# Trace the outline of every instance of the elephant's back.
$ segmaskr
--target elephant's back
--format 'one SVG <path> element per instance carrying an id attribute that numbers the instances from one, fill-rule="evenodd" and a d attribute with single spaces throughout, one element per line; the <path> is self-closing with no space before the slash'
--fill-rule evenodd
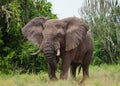
<path id="1" fill-rule="evenodd" d="M 93 40 L 92 36 L 90 32 L 88 32 L 86 36 L 86 44 L 85 44 L 87 49 L 90 51 L 93 51 L 94 45 L 93 44 Z"/>

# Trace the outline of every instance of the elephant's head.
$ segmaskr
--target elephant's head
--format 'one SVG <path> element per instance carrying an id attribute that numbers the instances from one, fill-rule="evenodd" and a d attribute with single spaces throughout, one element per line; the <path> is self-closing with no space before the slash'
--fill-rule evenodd
<path id="1" fill-rule="evenodd" d="M 33 54 L 35 54 L 39 53 L 41 51 L 45 54 L 45 56 L 47 59 L 49 64 L 53 67 L 55 66 L 56 62 L 55 63 L 56 56 L 58 56 L 60 55 L 60 51 L 61 45 L 64 50 L 65 51 L 69 51 L 75 48 L 79 45 L 82 40 L 84 40 L 85 37 L 88 30 L 89 29 L 87 24 L 83 22 L 79 19 L 75 17 L 71 17 L 59 20 L 57 19 L 53 19 L 47 20 L 46 18 L 42 18 L 38 17 L 33 19 L 29 22 L 23 27 L 22 32 L 24 36 L 28 38 L 28 40 L 29 40 L 33 43 L 39 46 L 41 50 L 39 50 L 38 51 Z"/>

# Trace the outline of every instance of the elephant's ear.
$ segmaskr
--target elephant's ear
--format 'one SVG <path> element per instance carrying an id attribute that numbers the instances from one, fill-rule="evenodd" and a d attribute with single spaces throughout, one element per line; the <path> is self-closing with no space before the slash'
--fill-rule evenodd
<path id="1" fill-rule="evenodd" d="M 37 17 L 33 19 L 26 24 L 22 29 L 22 34 L 30 41 L 34 44 L 38 46 L 40 46 L 43 38 L 42 32 L 44 28 L 44 24 L 47 20 L 47 18 L 46 18 Z"/>
<path id="2" fill-rule="evenodd" d="M 81 41 L 82 43 L 82 39 L 83 41 L 86 36 L 87 32 L 89 28 L 87 24 L 81 21 L 78 23 L 74 24 L 75 22 L 69 25 L 68 24 L 68 28 L 66 32 L 66 51 L 69 51 L 77 47 L 80 43 Z"/>

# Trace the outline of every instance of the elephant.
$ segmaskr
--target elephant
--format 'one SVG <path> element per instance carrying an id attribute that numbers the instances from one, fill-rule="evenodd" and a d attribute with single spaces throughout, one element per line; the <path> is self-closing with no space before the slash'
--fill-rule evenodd
<path id="1" fill-rule="evenodd" d="M 39 47 L 39 48 L 40 49 L 31 55 L 36 55 L 41 52 L 44 53 L 46 60 L 48 64 L 48 75 L 50 80 L 56 80 L 57 78 L 55 73 L 56 73 L 57 66 L 60 58 L 62 62 L 61 64 L 61 68 L 60 79 L 67 79 L 68 75 L 68 71 L 70 67 L 70 69 L 72 77 L 75 78 L 76 76 L 76 71 L 77 67 L 81 66 L 83 70 L 83 76 L 81 82 L 82 82 L 88 78 L 89 76 L 89 65 L 92 57 L 93 51 L 93 39 L 90 33 L 88 24 L 84 22 L 82 21 L 84 20 L 77 18 L 79 17 L 70 17 L 62 19 L 48 19 L 44 17 L 35 17 L 25 25 L 22 29 L 22 34 L 31 42 Z"/>

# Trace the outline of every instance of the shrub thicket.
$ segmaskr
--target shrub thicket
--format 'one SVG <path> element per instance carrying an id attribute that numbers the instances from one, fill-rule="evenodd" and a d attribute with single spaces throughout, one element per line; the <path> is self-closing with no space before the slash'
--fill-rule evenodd
<path id="1" fill-rule="evenodd" d="M 21 33 L 21 29 L 27 22 L 33 18 L 38 16 L 42 17 L 42 16 L 50 18 L 57 18 L 55 14 L 52 13 L 51 8 L 52 4 L 46 0 L 3 0 L 1 1 L 0 2 L 0 72 L 7 73 L 11 73 L 12 71 L 16 72 L 17 70 L 21 70 L 21 72 L 38 72 L 41 70 L 47 70 L 47 64 L 46 64 L 44 56 L 41 54 L 38 55 L 33 57 L 30 56 L 30 53 L 35 51 L 37 48 L 38 47 L 34 46 L 29 42 L 25 39 Z"/>

